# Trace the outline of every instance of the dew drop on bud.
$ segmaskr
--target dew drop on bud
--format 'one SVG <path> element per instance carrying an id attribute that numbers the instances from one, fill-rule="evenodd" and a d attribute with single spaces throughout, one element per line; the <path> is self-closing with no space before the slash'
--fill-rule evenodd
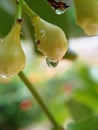
<path id="1" fill-rule="evenodd" d="M 40 33 L 41 31 L 41 37 L 42 39 L 46 38 L 46 34 L 44 29 L 41 29 Z"/>
<path id="2" fill-rule="evenodd" d="M 57 9 L 56 8 L 55 13 L 59 15 L 64 13 L 65 11 L 66 10 Z"/>
<path id="3" fill-rule="evenodd" d="M 46 57 L 46 62 L 49 67 L 50 68 L 54 68 L 58 65 L 59 61 L 53 61 L 47 58 Z"/>

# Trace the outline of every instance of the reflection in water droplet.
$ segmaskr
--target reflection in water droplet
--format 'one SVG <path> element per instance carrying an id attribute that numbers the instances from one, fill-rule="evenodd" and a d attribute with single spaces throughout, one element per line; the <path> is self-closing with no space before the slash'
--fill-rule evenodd
<path id="1" fill-rule="evenodd" d="M 45 32 L 45 30 L 43 29 L 41 29 L 41 38 L 45 38 L 46 37 Z"/>
<path id="2" fill-rule="evenodd" d="M 65 11 L 66 10 L 57 9 L 56 8 L 55 13 L 59 15 L 64 13 Z"/>
<path id="3" fill-rule="evenodd" d="M 49 67 L 51 68 L 55 68 L 58 64 L 60 62 L 56 61 L 51 61 L 50 59 L 46 58 L 46 62 Z"/>

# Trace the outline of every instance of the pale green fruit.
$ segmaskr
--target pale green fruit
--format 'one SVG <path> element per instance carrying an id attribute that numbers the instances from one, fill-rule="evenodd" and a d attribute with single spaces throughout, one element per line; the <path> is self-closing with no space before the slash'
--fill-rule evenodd
<path id="1" fill-rule="evenodd" d="M 4 38 L 4 40 L 0 42 L 0 75 L 10 77 L 8 76 L 12 76 L 18 73 L 24 68 L 26 60 L 25 57 L 25 55 L 22 49 L 20 42 L 20 35 L 21 25 L 17 23 L 12 27 L 12 28 L 8 35 Z"/>
<path id="2" fill-rule="evenodd" d="M 85 33 L 88 35 L 94 35 L 98 34 L 98 0 L 74 0 L 76 12 L 76 17 L 77 23 L 80 27 L 84 29 Z"/>
<path id="3" fill-rule="evenodd" d="M 39 51 L 43 53 L 47 58 L 53 61 L 57 61 L 61 59 L 65 54 L 67 50 L 68 46 L 66 37 L 62 29 L 55 25 L 49 23 L 39 17 L 34 17 L 32 20 L 33 26 L 34 24 L 35 33 L 35 37 L 37 45 Z"/>

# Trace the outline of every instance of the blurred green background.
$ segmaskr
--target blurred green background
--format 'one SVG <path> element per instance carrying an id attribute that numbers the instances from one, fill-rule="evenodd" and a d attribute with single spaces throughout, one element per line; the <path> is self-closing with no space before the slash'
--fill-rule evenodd
<path id="1" fill-rule="evenodd" d="M 25 67 L 24 71 L 29 79 L 34 85 L 39 94 L 41 95 L 48 108 L 51 112 L 57 121 L 59 123 L 67 127 L 67 130 L 98 130 L 98 100 L 98 71 L 97 62 L 93 62 L 92 57 L 92 59 L 87 60 L 91 62 L 90 63 L 83 60 L 83 57 L 79 55 L 80 53 L 71 48 L 72 43 L 69 41 L 72 39 L 77 39 L 82 37 L 86 37 L 86 36 L 82 29 L 76 25 L 75 16 L 74 6 L 72 0 L 66 1 L 70 6 L 63 15 L 59 15 L 55 14 L 55 11 L 50 7 L 49 3 L 44 0 L 25 0 L 32 9 L 44 19 L 49 22 L 55 24 L 63 29 L 68 39 L 69 43 L 69 48 L 67 53 L 64 57 L 60 62 L 56 68 L 49 68 L 46 63 L 45 58 L 37 51 L 36 46 L 34 42 L 34 32 L 33 27 L 29 18 L 23 12 L 22 35 L 22 45 L 26 55 L 27 61 L 26 67 Z M 37 125 L 43 122 L 49 122 L 43 111 L 41 109 L 34 98 L 26 87 L 21 81 L 18 76 L 14 76 L 16 77 L 6 79 L 0 78 L 0 130 L 24 130 L 28 126 L 33 125 L 37 123 Z M 0 40 L 7 35 L 14 23 L 14 18 L 16 8 L 15 1 L 11 0 L 0 0 Z M 76 46 L 79 46 L 78 41 L 77 44 Z M 89 49 L 87 53 L 90 53 Z M 97 54 L 96 57 L 97 59 Z"/>

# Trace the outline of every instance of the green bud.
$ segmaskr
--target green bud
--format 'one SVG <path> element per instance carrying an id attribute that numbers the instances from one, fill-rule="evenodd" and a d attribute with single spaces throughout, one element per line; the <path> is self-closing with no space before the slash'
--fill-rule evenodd
<path id="1" fill-rule="evenodd" d="M 67 50 L 68 46 L 66 37 L 62 29 L 55 25 L 49 23 L 39 17 L 34 17 L 32 20 L 33 26 L 34 24 L 35 33 L 35 37 L 37 45 L 38 50 L 42 53 L 49 59 L 53 61 L 59 61 L 65 54 Z"/>
<path id="2" fill-rule="evenodd" d="M 98 0 L 74 0 L 76 12 L 76 17 L 77 23 L 82 29 L 83 27 L 83 29 L 87 35 L 94 35 L 98 34 L 98 13 L 97 15 L 98 9 Z"/>
<path id="3" fill-rule="evenodd" d="M 26 60 L 25 57 L 25 55 L 22 49 L 20 42 L 20 35 L 21 25 L 18 23 L 16 23 L 12 28 L 8 35 L 4 38 L 4 40 L 0 42 L 0 75 L 5 76 L 7 77 L 12 76 L 18 73 L 24 68 Z"/>

